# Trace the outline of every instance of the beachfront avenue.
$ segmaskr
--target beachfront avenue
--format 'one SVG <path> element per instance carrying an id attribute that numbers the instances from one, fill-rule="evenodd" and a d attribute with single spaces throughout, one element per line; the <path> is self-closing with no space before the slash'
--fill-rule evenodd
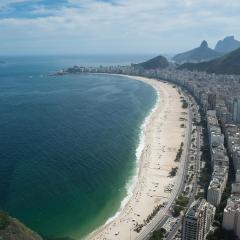
<path id="1" fill-rule="evenodd" d="M 199 107 L 197 103 L 194 98 L 190 95 L 189 96 L 190 100 L 191 98 L 191 103 L 193 103 L 193 107 L 192 105 L 190 112 L 191 116 L 191 121 L 193 127 L 194 122 L 193 121 L 193 115 L 195 119 L 196 128 L 195 137 L 195 142 L 196 148 L 194 152 L 189 149 L 188 160 L 189 165 L 190 165 L 191 159 L 193 156 L 195 162 L 192 163 L 195 165 L 194 171 L 194 174 L 192 182 L 192 190 L 189 202 L 185 210 L 185 212 L 187 211 L 193 202 L 194 202 L 200 191 L 200 187 L 198 184 L 199 176 L 201 169 L 201 161 L 200 163 L 201 155 L 201 144 L 202 140 L 201 136 L 202 128 L 199 124 L 201 120 L 199 111 Z M 171 228 L 170 231 L 166 237 L 166 240 L 176 239 L 180 239 L 182 230 L 181 231 L 183 220 L 183 213 L 176 225 Z M 188 165 L 188 169 L 184 169 L 188 172 L 189 167 Z M 191 139 L 192 137 L 193 139 L 193 133 L 192 135 Z"/>
<path id="2" fill-rule="evenodd" d="M 167 239 L 172 239 L 171 236 L 175 239 L 175 234 L 181 225 L 182 219 L 182 215 L 178 216 L 177 218 L 173 218 L 172 215 L 173 207 L 178 196 L 180 196 L 183 192 L 188 183 L 186 180 L 190 159 L 191 143 L 193 123 L 193 113 L 194 115 L 197 108 L 196 104 L 193 100 L 188 94 L 187 92 L 181 90 L 187 100 L 188 104 L 188 120 L 186 126 L 185 140 L 184 144 L 185 148 L 180 161 L 181 164 L 177 174 L 176 184 L 174 188 L 171 196 L 168 201 L 168 205 L 157 214 L 155 219 L 148 225 L 146 227 L 139 235 L 137 238 L 139 240 L 150 239 L 154 231 L 160 229 L 165 225 L 171 225 L 168 234 Z M 193 190 L 190 195 L 190 199 L 188 205 L 188 206 L 194 201 L 194 197 L 198 189 L 194 186 Z M 195 186 L 196 181 L 192 181 Z M 197 130 L 197 135 L 199 132 Z M 193 110 L 194 107 L 194 112 Z"/>

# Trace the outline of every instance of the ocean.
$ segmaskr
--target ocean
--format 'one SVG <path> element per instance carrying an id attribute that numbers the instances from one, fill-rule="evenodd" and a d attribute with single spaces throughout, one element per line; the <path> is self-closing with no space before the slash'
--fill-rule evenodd
<path id="1" fill-rule="evenodd" d="M 76 65 L 95 66 L 100 64 L 105 65 L 127 64 L 148 59 L 148 56 L 95 56 L 36 56 L 0 57 L 6 62 L 0 65 L 0 207 L 43 236 L 54 237 L 70 237 L 74 239 L 81 239 L 114 216 L 130 192 L 132 179 L 136 173 L 137 163 L 136 150 L 139 145 L 141 133 L 141 126 L 155 104 L 157 97 L 154 89 L 147 84 L 120 76 L 84 74 L 80 75 L 50 76 L 49 74 L 62 68 Z"/>

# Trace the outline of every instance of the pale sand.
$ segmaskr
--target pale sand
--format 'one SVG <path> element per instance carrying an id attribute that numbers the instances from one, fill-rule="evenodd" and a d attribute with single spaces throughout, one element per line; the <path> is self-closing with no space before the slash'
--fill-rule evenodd
<path id="1" fill-rule="evenodd" d="M 161 203 L 168 201 L 172 193 L 164 192 L 164 188 L 170 184 L 174 184 L 176 179 L 169 177 L 169 173 L 173 167 L 180 165 L 174 161 L 181 142 L 184 142 L 186 129 L 180 127 L 181 123 L 187 123 L 182 121 L 179 119 L 186 116 L 182 114 L 187 111 L 183 109 L 180 100 L 180 95 L 177 89 L 172 87 L 172 85 L 151 79 L 140 77 L 131 77 L 131 78 L 142 81 L 154 87 L 157 91 L 160 97 L 160 99 L 144 131 L 145 139 L 145 145 L 141 156 L 137 182 L 134 189 L 133 194 L 118 216 L 110 222 L 104 225 L 98 229 L 87 238 L 92 239 L 104 239 L 119 240 L 136 239 L 138 233 L 133 230 L 136 222 L 140 224 L 144 222 L 155 207 Z M 120 233 L 116 236 L 114 233 Z"/>

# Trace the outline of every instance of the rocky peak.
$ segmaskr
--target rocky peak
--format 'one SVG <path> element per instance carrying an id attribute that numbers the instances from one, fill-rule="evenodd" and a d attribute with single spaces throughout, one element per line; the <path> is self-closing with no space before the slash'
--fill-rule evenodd
<path id="1" fill-rule="evenodd" d="M 200 48 L 208 48 L 208 44 L 206 40 L 202 41 L 202 42 L 200 46 Z"/>
<path id="2" fill-rule="evenodd" d="M 235 40 L 234 36 L 229 36 L 225 37 L 226 38 L 222 41 L 231 40 Z"/>
<path id="3" fill-rule="evenodd" d="M 223 39 L 224 40 L 219 40 L 216 45 L 215 50 L 219 52 L 226 53 L 236 50 L 238 48 L 240 48 L 240 41 L 237 40 L 233 37 L 235 36 L 228 36 Z"/>

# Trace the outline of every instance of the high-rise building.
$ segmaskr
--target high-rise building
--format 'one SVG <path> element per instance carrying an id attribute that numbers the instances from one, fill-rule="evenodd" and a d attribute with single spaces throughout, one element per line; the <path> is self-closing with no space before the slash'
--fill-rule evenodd
<path id="1" fill-rule="evenodd" d="M 234 99 L 233 104 L 233 121 L 237 123 L 240 123 L 240 99 Z"/>
<path id="2" fill-rule="evenodd" d="M 235 177 L 235 181 L 236 183 L 240 183 L 240 169 L 238 169 L 235 174 L 236 176 Z"/>
<path id="3" fill-rule="evenodd" d="M 219 178 L 213 178 L 215 179 L 211 180 L 208 190 L 207 199 L 207 201 L 216 207 L 220 204 L 222 195 L 224 190 L 224 187 L 222 183 Z"/>
<path id="4" fill-rule="evenodd" d="M 235 171 L 240 170 L 240 151 L 238 150 L 236 151 L 234 151 L 233 154 L 233 162 Z"/>
<path id="5" fill-rule="evenodd" d="M 216 108 L 216 94 L 210 93 L 208 95 L 208 110 L 215 110 Z"/>
<path id="6" fill-rule="evenodd" d="M 236 235 L 240 238 L 240 195 L 238 194 L 232 194 L 230 198 L 228 200 L 227 205 L 224 210 L 223 215 L 223 220 L 222 225 L 224 229 L 234 231 Z"/>
<path id="7" fill-rule="evenodd" d="M 222 225 L 224 229 L 228 230 L 232 230 L 236 234 L 239 239 L 240 237 L 240 171 L 239 169 L 236 173 L 236 182 L 232 184 L 232 194 L 230 198 L 228 199 L 227 204 L 224 210 L 223 215 L 223 220 Z"/>
<path id="8" fill-rule="evenodd" d="M 236 177 L 235 175 L 236 178 L 235 183 L 232 184 L 232 194 L 239 194 L 240 196 L 240 169 L 236 171 Z"/>
<path id="9" fill-rule="evenodd" d="M 202 240 L 206 239 L 206 237 L 209 231 L 213 221 L 215 213 L 216 208 L 205 200 L 206 199 L 201 199 L 201 198 L 196 201 L 192 203 L 192 204 L 186 213 L 183 220 L 183 225 L 182 240 Z"/>

